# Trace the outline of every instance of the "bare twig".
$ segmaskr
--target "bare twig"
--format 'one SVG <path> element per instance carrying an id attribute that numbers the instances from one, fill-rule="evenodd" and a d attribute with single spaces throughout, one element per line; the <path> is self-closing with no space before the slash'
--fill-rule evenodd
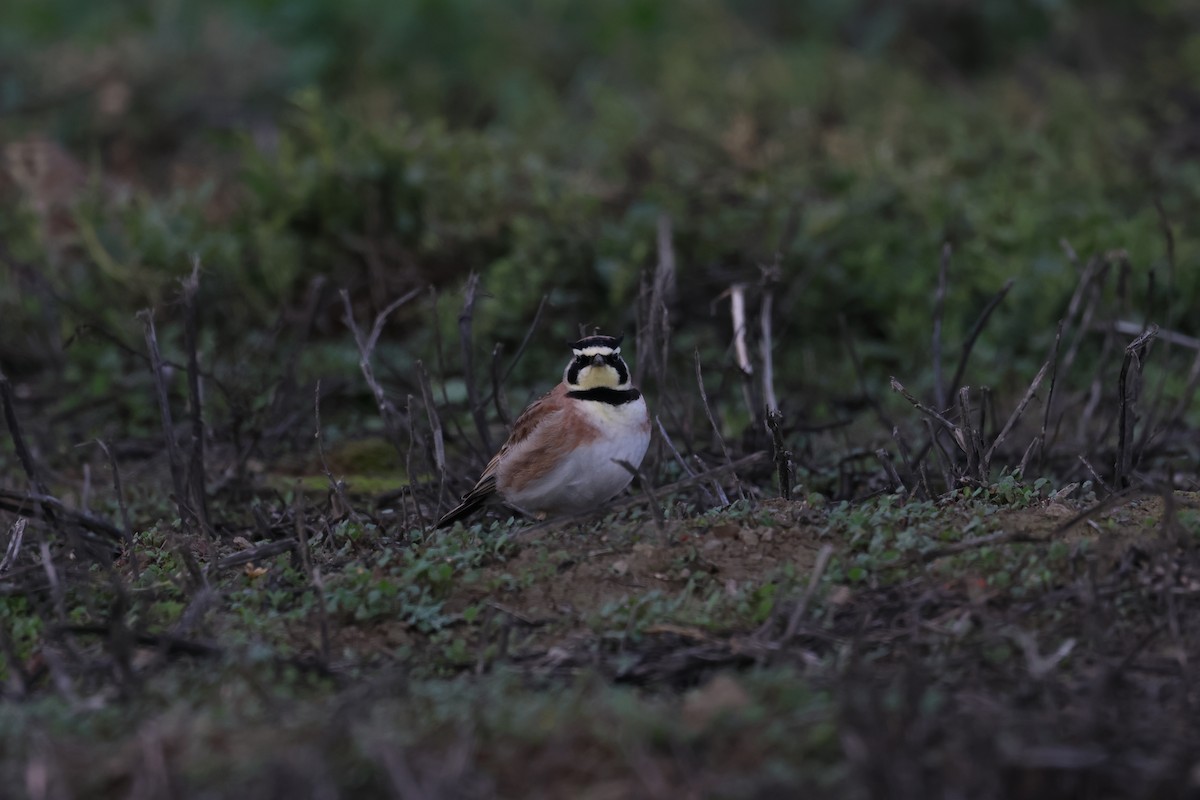
<path id="1" fill-rule="evenodd" d="M 621 459 L 612 459 L 620 466 L 630 472 L 631 476 L 638 479 L 640 487 L 649 499 L 652 518 L 660 540 L 665 543 L 667 538 L 663 509 L 648 481 L 638 468 L 628 461 Z"/>
<path id="2" fill-rule="evenodd" d="M 501 355 L 503 351 L 503 345 L 497 341 L 493 349 L 491 365 L 492 393 L 497 414 L 507 429 L 512 427 L 512 421 L 503 387 L 499 368 Z"/>
<path id="3" fill-rule="evenodd" d="M 818 553 L 804 593 L 791 614 L 783 635 L 777 644 L 784 645 L 791 641 L 798 631 L 804 615 L 815 592 L 822 576 L 834 552 L 833 546 L 827 543 L 822 546 Z"/>
<path id="4" fill-rule="evenodd" d="M 754 371 L 750 357 L 746 337 L 745 285 L 738 283 L 730 287 L 729 292 L 731 303 L 731 317 L 733 329 L 734 345 L 737 365 L 744 375 L 752 375 Z"/>
<path id="5" fill-rule="evenodd" d="M 1038 543 L 1044 541 L 1030 534 L 1007 530 L 964 540 L 946 546 L 916 554 L 908 559 L 908 563 L 927 563 L 948 556 L 957 554 L 981 547 L 1003 543 Z"/>
<path id="6" fill-rule="evenodd" d="M 891 455 L 886 448 L 877 448 L 875 453 L 889 479 L 892 493 L 907 494 L 908 490 L 899 475 L 896 469 Z"/>
<path id="7" fill-rule="evenodd" d="M 315 429 L 314 436 L 322 469 L 342 513 L 347 514 L 352 518 L 356 516 L 345 492 L 345 485 L 343 481 L 335 479 L 329 466 L 324 449 L 320 409 L 321 401 L 321 381 L 317 380 L 314 391 L 314 417 Z"/>
<path id="8" fill-rule="evenodd" d="M 934 383 L 934 404 L 940 410 L 946 408 L 946 393 L 943 374 L 942 351 L 942 328 L 947 286 L 948 271 L 952 249 L 950 243 L 946 242 L 942 247 L 939 267 L 938 284 L 934 302 L 932 341 L 931 345 Z"/>
<path id="9" fill-rule="evenodd" d="M 768 414 L 779 409 L 778 401 L 775 393 L 774 378 L 772 327 L 773 304 L 774 297 L 771 288 L 778 278 L 769 280 L 765 279 L 760 314 L 761 339 L 760 344 L 761 359 L 763 365 L 762 382 L 764 401 Z"/>
<path id="10" fill-rule="evenodd" d="M 480 401 L 474 373 L 474 355 L 472 341 L 473 316 L 479 280 L 479 274 L 471 272 L 465 285 L 463 306 L 458 318 L 463 361 L 463 368 L 469 407 L 484 450 L 488 453 L 494 452 L 493 444 L 484 411 L 484 405 Z"/>
<path id="11" fill-rule="evenodd" d="M 192 435 L 189 463 L 185 482 L 190 488 L 192 507 L 205 534 L 212 540 L 215 536 L 208 513 L 204 448 L 205 440 L 197 338 L 197 308 L 196 297 L 199 287 L 200 260 L 197 256 L 193 258 L 191 275 L 182 281 L 184 313 L 184 336 L 188 367 L 187 378 Z"/>
<path id="12" fill-rule="evenodd" d="M 133 528 L 122 485 L 118 464 L 115 457 L 106 443 L 102 440 L 97 439 L 96 443 L 102 450 L 108 458 L 113 478 L 113 485 L 122 519 L 122 533 L 134 577 L 136 580 L 140 575 L 139 562 L 133 540 Z"/>
<path id="13" fill-rule="evenodd" d="M 152 312 L 146 309 L 138 312 L 138 318 L 143 322 L 146 341 L 151 360 L 151 369 L 155 383 L 162 427 L 177 505 L 180 517 L 185 525 L 196 524 L 197 517 L 189 502 L 189 488 L 186 482 L 177 446 L 167 384 L 166 367 L 163 362 L 160 351 Z"/>
<path id="14" fill-rule="evenodd" d="M 376 316 L 370 334 L 364 337 L 355 320 L 348 292 L 343 289 L 339 293 L 342 300 L 345 314 L 343 320 L 353 334 L 360 357 L 359 362 L 360 369 L 375 399 L 377 408 L 393 446 L 399 454 L 403 455 L 400 443 L 398 420 L 400 415 L 398 411 L 388 398 L 375 376 L 371 361 L 371 357 L 388 316 L 395 310 L 419 294 L 422 289 L 416 288 L 394 301 Z"/>
<path id="15" fill-rule="evenodd" d="M 987 476 L 982 472 L 981 432 L 971 423 L 970 414 L 970 387 L 964 386 L 958 390 L 958 399 L 960 426 L 965 444 L 965 449 L 967 456 L 967 464 L 965 474 L 976 480 L 982 485 L 987 485 Z"/>
<path id="16" fill-rule="evenodd" d="M 295 549 L 298 543 L 295 538 L 289 537 L 284 539 L 265 543 L 233 554 L 219 560 L 216 565 L 216 570 L 222 570 L 267 559 Z"/>
<path id="17" fill-rule="evenodd" d="M 968 445 L 960 428 L 937 411 L 924 405 L 915 397 L 895 378 L 891 377 L 890 382 L 891 388 L 900 394 L 918 410 L 950 432 L 961 449 L 966 453 Z"/>
<path id="18" fill-rule="evenodd" d="M 972 328 L 963 344 L 959 360 L 953 377 L 947 391 L 956 391 L 962 381 L 973 347 L 991 315 L 1004 299 L 1015 281 L 1010 278 L 1005 283 L 1001 289 L 990 299 Z"/>
<path id="19" fill-rule="evenodd" d="M 727 465 L 733 463 L 726 443 L 710 406 L 704 384 L 699 349 L 697 348 L 694 353 L 695 374 L 703 406 L 708 420 L 716 436 Z M 745 496 L 739 481 L 737 481 L 739 495 Z M 737 480 L 735 473 L 735 481 Z"/>
<path id="20" fill-rule="evenodd" d="M 1134 416 L 1142 366 L 1142 356 L 1146 348 L 1158 333 L 1158 325 L 1152 325 L 1126 347 L 1119 380 L 1118 449 L 1115 470 L 1114 485 L 1119 489 L 1127 488 L 1130 483 L 1128 475 L 1131 455 L 1129 447 L 1134 421 L 1129 418 Z M 1128 386 L 1128 375 L 1131 365 L 1135 365 L 1135 387 L 1131 393 Z"/>
<path id="21" fill-rule="evenodd" d="M 782 430 L 783 414 L 777 409 L 768 408 L 766 413 L 768 428 L 771 430 L 774 454 L 777 470 L 777 477 L 780 495 L 785 500 L 792 500 L 792 487 L 794 480 L 794 474 L 791 451 L 786 447 Z"/>
<path id="22" fill-rule="evenodd" d="M 921 487 L 924 497 L 929 500 L 932 496 L 923 464 L 914 464 L 908 444 L 898 427 L 892 427 L 892 437 L 896 444 L 899 452 L 912 481 Z"/>
<path id="23" fill-rule="evenodd" d="M 660 418 L 656 416 L 655 421 L 662 439 L 685 474 L 693 478 L 696 474 L 679 451 L 675 446 Z M 717 504 L 716 498 L 701 484 L 699 488 L 704 495 L 707 503 L 710 507 Z"/>
<path id="24" fill-rule="evenodd" d="M 890 430 L 896 427 L 883 409 L 881 404 L 870 390 L 861 361 L 855 345 L 854 339 L 848 328 L 845 315 L 838 313 L 838 322 L 842 340 L 845 345 L 851 361 L 860 390 L 876 417 L 884 428 Z"/>
<path id="25" fill-rule="evenodd" d="M 328 613 L 324 589 L 324 584 L 319 567 L 313 561 L 308 538 L 301 488 L 297 482 L 294 495 L 293 510 L 297 540 L 302 563 L 316 594 L 322 658 L 323 663 L 328 665 L 330 656 L 330 635 Z"/>
<path id="26" fill-rule="evenodd" d="M 26 444 L 16 412 L 11 384 L 6 375 L 0 370 L 0 399 L 3 403 L 3 411 L 7 428 L 12 439 L 16 453 L 30 484 L 36 492 L 42 495 L 49 495 L 49 491 L 41 479 L 34 460 Z"/>
<path id="27" fill-rule="evenodd" d="M 24 517 L 19 517 L 10 528 L 9 537 L 4 556 L 0 563 L 0 573 L 4 573 L 10 570 L 15 565 L 18 558 L 28 520 Z"/>
<path id="28" fill-rule="evenodd" d="M 1106 483 L 1085 456 L 1079 454 L 1078 459 L 1092 477 L 1103 492 L 1111 495 L 1111 491 Z"/>
<path id="29" fill-rule="evenodd" d="M 417 360 L 417 372 L 423 399 L 431 432 L 433 447 L 433 459 L 435 468 L 438 472 L 440 488 L 439 492 L 438 511 L 440 513 L 444 495 L 446 473 L 445 466 L 445 452 L 443 431 L 439 415 L 432 394 L 427 373 L 422 362 Z"/>
<path id="30" fill-rule="evenodd" d="M 1037 438 L 1038 448 L 1038 462 L 1040 466 L 1043 462 L 1046 450 L 1047 429 L 1053 403 L 1058 367 L 1058 357 L 1064 325 L 1064 320 L 1060 320 L 1057 327 L 1056 335 L 1050 359 L 1051 369 L 1050 384 L 1044 409 L 1040 431 Z M 1024 473 L 1024 465 L 1021 472 Z"/>
<path id="31" fill-rule="evenodd" d="M 124 537 L 120 530 L 105 520 L 68 507 L 58 498 L 48 495 L 19 492 L 0 488 L 0 509 L 35 518 L 41 518 L 52 524 L 59 520 L 79 527 L 104 537 L 110 541 L 123 541 Z"/>
<path id="32" fill-rule="evenodd" d="M 39 544 L 42 565 L 50 585 L 56 614 L 59 623 L 64 623 L 66 619 L 65 592 L 60 580 L 51 555 L 49 544 L 44 538 Z"/>
<path id="33" fill-rule="evenodd" d="M 669 305 L 675 293 L 677 264 L 673 242 L 673 229 L 671 217 L 663 213 L 657 220 L 656 242 L 658 259 L 651 284 L 646 288 L 644 280 L 638 299 L 644 298 L 646 304 L 641 313 L 643 323 L 638 332 L 638 360 L 636 370 L 636 382 L 642 384 L 648 369 L 659 391 L 663 391 L 667 368 L 670 328 Z"/>
<path id="34" fill-rule="evenodd" d="M 937 455 L 940 467 L 942 472 L 945 490 L 950 492 L 954 487 L 951 466 L 952 462 L 950 457 L 943 446 L 938 436 L 938 431 L 934 428 L 932 420 L 928 418 L 924 420 L 930 439 L 929 438 L 930 445 Z"/>
<path id="35" fill-rule="evenodd" d="M 754 371 L 747 342 L 747 327 L 745 305 L 745 284 L 738 283 L 731 286 L 728 292 L 730 296 L 735 355 L 740 377 L 743 398 L 749 417 L 755 421 L 756 425 L 760 422 L 760 408 L 754 397 L 754 387 L 752 381 Z"/>
<path id="36" fill-rule="evenodd" d="M 502 379 L 502 383 L 506 383 L 511 375 L 516 366 L 520 361 L 527 347 L 536 331 L 544 309 L 548 301 L 549 295 L 543 295 L 536 310 L 532 320 L 524 336 L 513 357 L 505 371 Z"/>
<path id="37" fill-rule="evenodd" d="M 1160 329 L 1157 338 L 1166 343 L 1187 349 L 1200 350 L 1200 338 L 1193 337 L 1174 331 Z M 1117 321 L 1107 327 L 1098 325 L 1096 329 L 1107 331 L 1111 330 L 1118 334 L 1136 336 L 1142 334 L 1147 326 L 1130 321 Z"/>
<path id="38" fill-rule="evenodd" d="M 993 456 L 997 450 L 1004 442 L 1025 411 L 1050 368 L 1052 362 L 1049 360 L 1044 363 L 1004 426 L 984 455 L 980 472 L 986 475 Z"/>

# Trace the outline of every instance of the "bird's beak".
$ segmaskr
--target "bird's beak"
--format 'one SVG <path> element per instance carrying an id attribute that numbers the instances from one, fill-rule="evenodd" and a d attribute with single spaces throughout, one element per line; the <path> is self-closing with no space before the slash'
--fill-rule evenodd
<path id="1" fill-rule="evenodd" d="M 601 366 L 605 364 L 605 359 L 603 355 L 598 354 L 593 356 L 592 361 L 593 366 Z"/>

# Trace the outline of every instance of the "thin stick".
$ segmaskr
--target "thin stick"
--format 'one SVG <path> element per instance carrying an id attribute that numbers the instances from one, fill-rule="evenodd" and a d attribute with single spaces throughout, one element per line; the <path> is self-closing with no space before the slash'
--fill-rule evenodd
<path id="1" fill-rule="evenodd" d="M 49 492 L 38 473 L 35 462 L 25 442 L 16 412 L 11 384 L 6 375 L 0 369 L 0 398 L 3 402 L 3 411 L 7 428 L 12 439 L 17 456 L 30 483 L 36 492 L 42 495 L 49 495 Z"/>
<path id="2" fill-rule="evenodd" d="M 760 418 L 759 406 L 754 402 L 752 380 L 754 371 L 747 342 L 747 329 L 745 305 L 745 284 L 738 283 L 731 286 L 729 292 L 731 303 L 731 316 L 733 329 L 735 356 L 741 379 L 743 397 L 749 417 L 758 423 Z"/>
<path id="3" fill-rule="evenodd" d="M 1130 366 L 1136 361 L 1136 372 L 1139 377 L 1142 370 L 1141 358 L 1146 348 L 1158 333 L 1158 325 L 1152 325 L 1126 347 L 1119 380 L 1118 452 L 1116 462 L 1114 484 L 1119 489 L 1126 489 L 1130 483 L 1128 475 L 1130 460 L 1129 444 L 1132 434 L 1133 423 L 1129 419 L 1136 404 L 1136 389 L 1131 399 L 1127 386 Z"/>
<path id="4" fill-rule="evenodd" d="M 683 471 L 690 477 L 694 477 L 696 474 L 675 446 L 661 421 L 661 417 L 656 416 L 655 420 L 662 439 Z M 710 507 L 717 504 L 717 500 L 701 483 L 698 488 L 704 495 L 706 501 Z"/>
<path id="5" fill-rule="evenodd" d="M 51 593 L 53 598 L 56 615 L 60 624 L 65 622 L 66 618 L 65 601 L 65 594 L 52 558 L 48 541 L 43 540 L 39 543 L 42 565 L 51 588 Z"/>
<path id="6" fill-rule="evenodd" d="M 939 268 L 938 285 L 934 300 L 933 325 L 931 348 L 934 376 L 934 392 L 935 408 L 946 409 L 946 393 L 943 374 L 942 351 L 942 331 L 944 308 L 946 296 L 948 271 L 952 249 L 950 243 L 946 241 L 942 248 Z"/>
<path id="7" fill-rule="evenodd" d="M 503 345 L 498 342 L 494 345 L 491 364 L 492 393 L 495 403 L 494 403 L 498 416 L 504 424 L 506 428 L 511 429 L 512 423 L 505 394 L 503 389 L 499 366 L 500 362 L 500 357 L 503 351 Z"/>
<path id="8" fill-rule="evenodd" d="M 792 500 L 792 486 L 794 479 L 794 472 L 792 462 L 792 453 L 785 445 L 782 428 L 783 414 L 776 409 L 767 408 L 767 425 L 771 432 L 777 470 L 777 477 L 780 496 L 785 500 Z"/>
<path id="9" fill-rule="evenodd" d="M 750 357 L 746 337 L 745 285 L 738 283 L 731 286 L 729 290 L 731 302 L 731 317 L 733 328 L 734 343 L 737 367 L 746 375 L 752 375 L 754 371 Z"/>
<path id="10" fill-rule="evenodd" d="M 1163 342 L 1182 347 L 1186 349 L 1200 350 L 1200 339 L 1174 331 L 1173 330 L 1160 330 L 1157 338 Z M 1145 329 L 1144 325 L 1131 321 L 1117 321 L 1106 327 L 1102 325 L 1095 326 L 1093 330 L 1111 330 L 1119 334 L 1136 336 L 1142 333 Z"/>
<path id="11" fill-rule="evenodd" d="M 1052 365 L 1049 387 L 1040 430 L 1038 437 L 1038 462 L 1039 468 L 1044 462 L 1046 447 L 1047 427 L 1053 403 L 1058 367 L 1058 357 L 1064 325 L 1064 320 L 1060 320 L 1058 324 L 1050 361 Z"/>
<path id="12" fill-rule="evenodd" d="M 911 479 L 920 486 L 926 499 L 932 498 L 931 492 L 924 467 L 921 463 L 914 465 L 909 447 L 899 428 L 893 426 L 892 436 Z"/>
<path id="13" fill-rule="evenodd" d="M 908 559 L 906 563 L 927 563 L 940 558 L 957 554 L 981 547 L 1003 543 L 1037 543 L 1045 541 L 1029 534 L 1006 530 L 961 541 L 936 549 L 916 554 Z"/>
<path id="14" fill-rule="evenodd" d="M 774 375 L 772 333 L 773 293 L 769 288 L 765 288 L 760 313 L 761 340 L 760 345 L 761 358 L 763 366 L 762 381 L 764 400 L 768 413 L 775 411 L 779 408 L 774 386 Z"/>
<path id="15" fill-rule="evenodd" d="M 778 644 L 783 645 L 788 643 L 796 636 L 805 613 L 823 574 L 826 569 L 834 551 L 833 546 L 827 543 L 822 546 L 818 553 L 804 593 L 790 616 L 783 635 Z"/>
<path id="16" fill-rule="evenodd" d="M 986 473 L 995 452 L 1004 442 L 1015 425 L 1024 413 L 1051 366 L 1051 361 L 1047 360 L 1042 366 L 1003 428 L 984 455 L 981 471 Z"/>
<path id="17" fill-rule="evenodd" d="M 990 299 L 972 328 L 962 348 L 958 364 L 950 384 L 951 390 L 956 390 L 960 384 L 966 369 L 973 347 L 991 315 L 1003 300 L 1014 284 L 1014 280 L 1010 278 L 1005 283 L 1001 289 Z"/>
<path id="18" fill-rule="evenodd" d="M 19 492 L 0 488 L 0 509 L 45 520 L 53 526 L 58 520 L 78 526 L 108 539 L 102 543 L 107 545 L 114 541 L 123 541 L 124 537 L 121 531 L 105 520 L 68 507 L 56 497 L 49 495 Z"/>
<path id="19" fill-rule="evenodd" d="M 910 393 L 895 377 L 890 377 L 890 385 L 892 389 L 900 394 L 914 406 L 917 410 L 938 423 L 951 433 L 958 445 L 966 452 L 967 444 L 959 427 L 937 411 L 926 406 Z"/>
<path id="20" fill-rule="evenodd" d="M 657 219 L 656 235 L 657 261 L 651 283 L 647 290 L 644 278 L 639 293 L 639 310 L 643 297 L 646 303 L 642 317 L 643 324 L 638 331 L 638 359 L 636 371 L 636 381 L 643 384 L 643 377 L 649 369 L 660 392 L 664 389 L 669 351 L 670 317 L 668 305 L 675 292 L 676 278 L 676 258 L 673 243 L 673 224 L 669 215 L 661 214 Z"/>
<path id="21" fill-rule="evenodd" d="M 355 320 L 348 292 L 344 289 L 339 292 L 344 308 L 343 322 L 350 328 L 359 352 L 359 363 L 360 369 L 372 393 L 386 430 L 396 451 L 402 455 L 398 424 L 399 412 L 387 397 L 382 387 L 376 379 L 371 362 L 371 357 L 387 318 L 393 311 L 419 294 L 423 290 L 416 288 L 394 301 L 376 316 L 369 336 L 364 337 Z"/>
<path id="22" fill-rule="evenodd" d="M 1092 476 L 1103 492 L 1111 495 L 1111 491 L 1103 479 L 1084 455 L 1079 455 L 1078 459 Z"/>
<path id="23" fill-rule="evenodd" d="M 980 433 L 971 422 L 970 415 L 969 387 L 963 385 L 958 393 L 959 417 L 964 440 L 967 457 L 967 463 L 965 475 L 977 480 L 982 485 L 987 483 L 986 478 L 981 469 L 982 462 L 981 455 Z"/>
<path id="24" fill-rule="evenodd" d="M 421 360 L 417 360 L 417 373 L 433 441 L 433 460 L 435 468 L 439 475 L 439 500 L 437 509 L 440 514 L 444 494 L 446 473 L 445 466 L 445 451 L 443 429 L 429 383 L 428 375 Z"/>
<path id="25" fill-rule="evenodd" d="M 474 373 L 474 357 L 472 343 L 472 330 L 474 309 L 479 280 L 479 274 L 471 272 L 465 285 L 463 306 L 458 319 L 463 361 L 464 376 L 470 410 L 485 451 L 490 454 L 495 451 L 484 411 L 484 405 L 480 403 Z"/>
<path id="26" fill-rule="evenodd" d="M 0 573 L 8 572 L 15 565 L 18 558 L 28 520 L 24 517 L 19 517 L 10 528 L 9 539 L 4 556 L 0 563 Z"/>
<path id="27" fill-rule="evenodd" d="M 922 421 L 924 421 L 930 437 L 930 445 L 938 457 L 939 465 L 942 471 L 945 490 L 952 491 L 954 487 L 950 463 L 950 458 L 938 437 L 938 431 L 934 428 L 933 423 L 929 418 Z"/>
<path id="28" fill-rule="evenodd" d="M 845 345 L 851 361 L 860 390 L 876 417 L 884 428 L 889 430 L 896 427 L 885 412 L 882 406 L 870 390 L 860 358 L 856 348 L 853 336 L 850 334 L 844 313 L 838 313 L 838 321 L 842 340 Z"/>
<path id="29" fill-rule="evenodd" d="M 323 664 L 328 665 L 330 657 L 330 633 L 327 607 L 323 582 L 319 568 L 314 564 L 309 543 L 303 505 L 301 486 L 297 483 L 294 494 L 293 513 L 297 540 L 302 563 L 317 596 L 317 604 L 322 660 Z"/>
<path id="30" fill-rule="evenodd" d="M 137 313 L 144 326 L 145 338 L 151 361 L 151 370 L 154 380 L 168 460 L 180 518 L 187 526 L 196 523 L 196 515 L 189 503 L 189 491 L 185 480 L 176 442 L 165 369 L 160 351 L 152 312 L 148 308 Z"/>
<path id="31" fill-rule="evenodd" d="M 695 374 L 702 402 L 707 418 L 716 436 L 727 465 L 733 464 L 732 460 L 719 426 L 711 409 L 704 386 L 699 349 L 695 348 L 694 353 Z M 744 499 L 745 495 L 735 474 L 739 495 Z"/>
<path id="32" fill-rule="evenodd" d="M 548 301 L 549 295 L 543 295 L 535 312 L 535 314 L 518 348 L 504 373 L 502 382 L 506 384 L 517 364 L 521 359 L 527 347 L 536 331 L 544 309 Z"/>
<path id="33" fill-rule="evenodd" d="M 640 488 L 649 497 L 652 518 L 660 539 L 665 544 L 667 537 L 663 509 L 652 488 L 639 469 L 627 460 L 619 459 L 613 459 L 613 461 L 628 471 L 634 478 L 638 479 Z"/>
<path id="34" fill-rule="evenodd" d="M 323 438 L 320 409 L 321 399 L 321 382 L 318 378 L 314 392 L 314 416 L 315 428 L 314 437 L 317 447 L 320 462 L 325 476 L 338 502 L 351 518 L 357 517 L 345 493 L 345 483 L 334 478 L 328 463 L 323 445 Z"/>
<path id="35" fill-rule="evenodd" d="M 433 397 L 428 374 L 422 361 L 418 359 L 416 363 L 419 385 L 421 389 L 423 402 L 426 408 L 427 417 L 433 437 L 433 456 L 434 466 L 440 474 L 445 472 L 445 454 L 443 430 Z"/>
<path id="36" fill-rule="evenodd" d="M 210 540 L 216 540 L 208 512 L 204 447 L 205 438 L 202 412 L 197 335 L 197 310 L 196 297 L 199 287 L 200 260 L 197 256 L 193 258 L 191 275 L 182 281 L 184 312 L 184 337 L 187 354 L 187 377 L 192 435 L 189 464 L 186 481 L 190 487 L 191 501 L 201 527 Z"/>
<path id="37" fill-rule="evenodd" d="M 103 440 L 97 439 L 96 443 L 102 450 L 108 458 L 113 478 L 114 489 L 122 519 L 123 527 L 122 531 L 123 537 L 135 580 L 140 577 L 139 563 L 133 540 L 133 529 L 122 485 L 119 468 L 115 457 L 108 446 Z"/>
<path id="38" fill-rule="evenodd" d="M 907 494 L 908 492 L 907 488 L 901 479 L 895 467 L 891 454 L 884 448 L 879 448 L 875 450 L 875 454 L 883 467 L 891 484 L 892 493 Z"/>

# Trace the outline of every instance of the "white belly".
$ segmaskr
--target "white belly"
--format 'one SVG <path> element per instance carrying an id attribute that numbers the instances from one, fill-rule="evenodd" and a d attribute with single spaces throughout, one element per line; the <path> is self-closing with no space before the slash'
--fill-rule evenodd
<path id="1" fill-rule="evenodd" d="M 624 461 L 637 468 L 645 455 L 650 439 L 648 416 L 644 399 L 640 399 L 617 407 L 591 401 L 582 404 L 587 415 L 605 435 L 568 453 L 555 468 L 544 477 L 520 489 L 503 493 L 506 500 L 521 509 L 537 512 L 567 512 L 588 510 L 603 504 L 629 485 L 634 475 L 618 462 Z"/>

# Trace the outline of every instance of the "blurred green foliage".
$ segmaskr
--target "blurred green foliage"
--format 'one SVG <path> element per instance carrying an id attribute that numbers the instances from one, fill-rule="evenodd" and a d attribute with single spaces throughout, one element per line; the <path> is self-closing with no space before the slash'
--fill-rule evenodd
<path id="1" fill-rule="evenodd" d="M 377 308 L 414 285 L 430 282 L 451 291 L 469 270 L 482 273 L 484 292 L 475 330 L 515 349 L 542 294 L 550 295 L 547 340 L 571 336 L 585 323 L 632 331 L 638 282 L 656 262 L 655 229 L 660 215 L 671 216 L 680 270 L 680 295 L 673 312 L 681 349 L 724 347 L 729 323 L 712 303 L 733 281 L 759 282 L 761 265 L 778 263 L 779 377 L 787 392 L 853 385 L 835 330 L 844 314 L 873 374 L 925 372 L 938 251 L 945 240 L 956 246 L 945 330 L 949 349 L 963 336 L 986 298 L 1011 276 L 1017 282 L 978 356 L 997 381 L 1041 358 L 1078 276 L 1059 243 L 1065 240 L 1082 256 L 1120 249 L 1128 253 L 1135 299 L 1145 302 L 1152 271 L 1157 279 L 1156 321 L 1196 333 L 1197 272 L 1169 266 L 1156 200 L 1174 225 L 1176 264 L 1195 258 L 1199 167 L 1191 147 L 1200 46 L 1185 33 L 1191 6 L 1181 2 L 999 2 L 778 0 L 578 3 L 550 0 L 412 2 L 223 0 L 205 5 L 149 1 L 113 5 L 21 0 L 0 8 L 0 39 L 7 76 L 0 87 L 0 136 L 43 134 L 64 142 L 93 177 L 68 208 L 74 233 L 54 243 L 21 187 L 6 184 L 0 238 L 15 255 L 42 270 L 44 287 L 0 266 L 0 312 L 27 331 L 23 342 L 4 342 L 0 358 L 40 361 L 84 322 L 98 320 L 136 340 L 133 310 L 170 301 L 193 253 L 205 263 L 206 329 L 217 351 L 239 346 L 300 302 L 314 277 L 325 274 Z M 432 356 L 427 305 L 398 316 L 408 355 Z M 516 374 L 520 386 L 538 382 L 550 365 L 534 357 Z M 455 318 L 444 306 L 441 331 L 453 341 Z"/>

